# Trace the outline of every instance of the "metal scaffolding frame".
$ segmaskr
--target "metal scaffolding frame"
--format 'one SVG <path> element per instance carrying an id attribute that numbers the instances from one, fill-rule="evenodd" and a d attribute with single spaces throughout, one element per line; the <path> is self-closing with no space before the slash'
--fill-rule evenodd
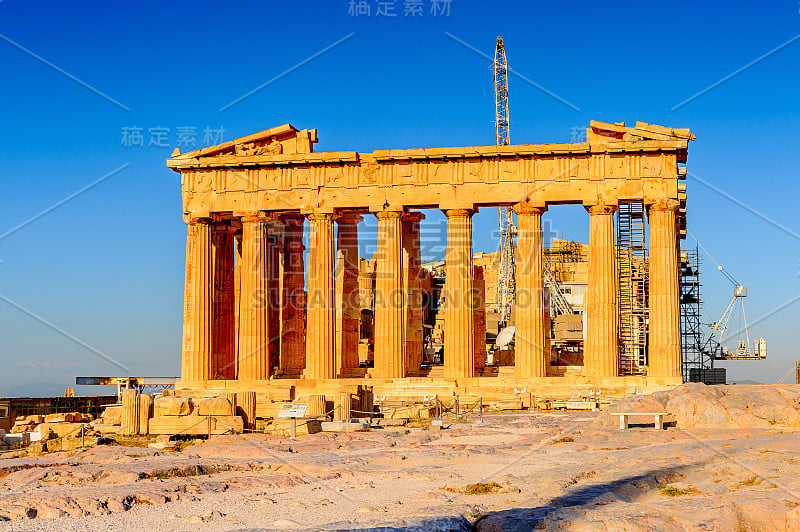
<path id="1" fill-rule="evenodd" d="M 700 263 L 699 250 L 696 246 L 694 249 L 686 249 L 681 252 L 680 303 L 681 340 L 682 356 L 682 372 L 684 382 L 706 382 L 706 372 L 713 369 L 713 359 L 703 351 L 703 336 L 700 319 L 701 314 L 700 277 Z"/>
<path id="2" fill-rule="evenodd" d="M 618 278 L 618 307 L 619 333 L 622 344 L 622 350 L 620 354 L 620 375 L 646 374 L 647 356 L 647 325 L 649 313 L 648 300 L 649 287 L 647 250 L 645 235 L 646 227 L 645 208 L 642 202 L 620 204 L 617 214 L 617 256 Z"/>

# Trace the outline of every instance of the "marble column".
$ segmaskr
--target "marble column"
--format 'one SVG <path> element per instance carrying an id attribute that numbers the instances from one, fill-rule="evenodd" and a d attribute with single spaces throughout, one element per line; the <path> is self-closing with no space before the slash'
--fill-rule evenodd
<path id="1" fill-rule="evenodd" d="M 616 252 L 614 240 L 614 213 L 618 207 L 603 204 L 585 207 L 589 213 L 588 287 L 584 303 L 584 310 L 586 314 L 587 333 L 584 349 L 584 371 L 587 376 L 598 377 L 607 377 L 618 376 L 619 370 L 617 294 Z"/>
<path id="2" fill-rule="evenodd" d="M 465 209 L 445 210 L 447 218 L 447 239 L 445 281 L 445 296 L 444 373 L 447 378 L 475 377 L 474 318 L 473 283 L 472 218 L 474 211 Z"/>
<path id="3" fill-rule="evenodd" d="M 305 266 L 303 258 L 304 247 L 303 242 L 304 221 L 305 217 L 298 213 L 285 215 L 281 218 L 284 223 L 284 239 L 280 345 L 280 366 L 285 375 L 300 375 L 305 367 Z"/>
<path id="4" fill-rule="evenodd" d="M 214 331 L 212 345 L 212 375 L 214 379 L 234 379 L 236 367 L 235 358 L 235 315 L 234 260 L 235 246 L 233 230 L 229 222 L 219 222 L 212 225 L 214 284 L 213 306 L 214 310 Z"/>
<path id="5" fill-rule="evenodd" d="M 307 305 L 306 361 L 305 378 L 312 379 L 330 379 L 336 377 L 335 353 L 335 320 L 333 214 L 313 214 L 309 216 L 310 222 L 309 247 L 309 271 Z"/>
<path id="6" fill-rule="evenodd" d="M 375 377 L 385 379 L 402 378 L 406 377 L 406 365 L 404 343 L 405 329 L 403 320 L 405 301 L 403 290 L 402 249 L 402 220 L 403 212 L 386 210 L 376 214 L 378 221 L 378 233 L 376 257 L 375 306 L 374 373 Z"/>
<path id="7" fill-rule="evenodd" d="M 239 326 L 237 360 L 238 370 L 237 379 L 242 380 L 263 380 L 269 378 L 269 336 L 268 319 L 269 309 L 267 299 L 269 285 L 268 258 L 268 244 L 267 224 L 269 218 L 257 213 L 250 213 L 241 218 L 243 230 L 242 235 L 241 285 L 239 295 Z"/>
<path id="8" fill-rule="evenodd" d="M 677 200 L 666 200 L 650 205 L 648 209 L 649 239 L 649 325 L 648 352 L 648 375 L 658 377 L 682 377 L 681 360 L 678 255 L 678 241 L 676 229 L 676 215 L 679 205 Z"/>
<path id="9" fill-rule="evenodd" d="M 359 367 L 359 358 L 358 354 L 359 334 L 360 305 L 358 281 L 359 267 L 358 233 L 357 224 L 363 219 L 358 215 L 346 213 L 336 217 L 337 226 L 336 247 L 336 325 L 335 348 L 337 375 L 346 374 L 348 371 Z"/>
<path id="10" fill-rule="evenodd" d="M 425 217 L 421 212 L 411 212 L 403 215 L 402 220 L 403 276 L 406 299 L 404 307 L 405 341 L 404 346 L 405 352 L 406 369 L 409 374 L 419 373 L 422 361 L 423 335 L 423 305 L 420 278 L 421 258 L 420 223 Z"/>
<path id="11" fill-rule="evenodd" d="M 545 377 L 550 355 L 546 348 L 546 339 L 543 270 L 543 253 L 542 216 L 546 208 L 520 204 L 513 208 L 517 215 L 516 299 L 515 318 L 515 342 L 514 351 L 516 376 L 521 377 Z"/>
<path id="12" fill-rule="evenodd" d="M 212 379 L 212 346 L 213 316 L 212 300 L 213 294 L 213 274 L 212 231 L 210 220 L 203 218 L 190 219 L 187 225 L 187 243 L 184 306 L 184 321 L 181 378 L 187 381 L 200 381 Z"/>

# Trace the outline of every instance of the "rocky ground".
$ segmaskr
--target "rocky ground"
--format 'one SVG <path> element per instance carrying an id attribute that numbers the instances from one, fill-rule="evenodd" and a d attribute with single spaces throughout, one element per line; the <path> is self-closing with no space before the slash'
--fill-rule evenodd
<path id="1" fill-rule="evenodd" d="M 0 530 L 128 530 L 155 529 L 200 530 L 448 530 L 509 531 L 539 529 L 552 530 L 800 530 L 800 441 L 798 428 L 768 415 L 765 427 L 735 427 L 734 418 L 740 417 L 729 392 L 695 413 L 700 415 L 728 401 L 716 422 L 725 428 L 689 427 L 688 418 L 659 432 L 651 426 L 634 426 L 625 432 L 610 426 L 608 413 L 512 413 L 485 415 L 483 425 L 474 416 L 465 423 L 448 423 L 441 432 L 422 427 L 390 427 L 355 433 L 323 433 L 291 439 L 266 435 L 222 436 L 175 451 L 123 446 L 109 446 L 0 461 L 0 521 Z M 800 409 L 790 393 L 776 409 L 784 412 L 785 403 Z M 673 393 L 699 394 L 683 388 Z M 642 410 L 653 405 L 639 399 Z M 624 404 L 627 409 L 638 407 L 635 401 Z"/>

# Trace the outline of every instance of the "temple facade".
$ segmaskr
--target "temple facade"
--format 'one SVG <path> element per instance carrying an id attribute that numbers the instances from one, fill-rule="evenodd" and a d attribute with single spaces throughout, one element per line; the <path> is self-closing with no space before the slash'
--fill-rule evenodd
<path id="1" fill-rule="evenodd" d="M 616 394 L 659 389 L 682 383 L 679 311 L 679 239 L 685 235 L 685 165 L 689 141 L 695 138 L 689 131 L 639 123 L 633 127 L 592 121 L 584 143 L 380 150 L 368 154 L 344 151 L 315 153 L 316 130 L 297 130 L 289 124 L 182 155 L 176 150 L 166 164 L 181 175 L 183 214 L 187 227 L 184 327 L 180 388 L 194 390 L 235 389 L 267 393 L 271 385 L 326 390 L 345 384 L 368 384 L 388 393 L 408 394 L 465 389 L 480 395 L 521 389 L 548 394 L 581 386 Z M 586 327 L 582 369 L 574 375 L 557 374 L 551 370 L 543 271 L 542 214 L 555 204 L 582 204 L 589 220 L 588 284 L 583 301 Z M 482 280 L 474 264 L 472 215 L 481 207 L 511 206 L 517 215 L 515 338 L 513 371 L 490 374 L 484 371 L 486 362 L 480 321 Z M 649 351 L 646 375 L 620 376 L 614 212 L 626 202 L 643 202 L 649 225 Z M 427 292 L 421 290 L 420 227 L 423 209 L 440 209 L 446 217 L 443 374 L 428 377 L 421 372 Z M 377 217 L 378 236 L 370 287 L 363 286 L 363 257 L 359 257 L 358 224 L 365 216 Z M 373 298 L 371 322 L 373 340 L 370 368 L 360 356 L 363 303 L 366 288 Z M 304 226 L 309 227 L 305 261 Z"/>

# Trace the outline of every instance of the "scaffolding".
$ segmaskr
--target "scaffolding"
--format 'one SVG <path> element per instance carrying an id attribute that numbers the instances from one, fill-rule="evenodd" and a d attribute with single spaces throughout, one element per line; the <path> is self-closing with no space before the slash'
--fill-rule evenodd
<path id="1" fill-rule="evenodd" d="M 573 241 L 561 241 L 558 246 L 552 245 L 548 248 L 544 248 L 544 258 L 546 267 L 552 270 L 555 264 L 577 262 L 583 262 L 587 260 L 583 253 L 582 246 L 579 242 Z"/>
<path id="2" fill-rule="evenodd" d="M 620 357 L 620 375 L 633 375 L 646 374 L 647 356 L 648 286 L 648 273 L 647 250 L 645 243 L 645 210 L 642 202 L 633 202 L 620 205 L 617 214 L 617 245 L 619 333 L 622 346 Z"/>
<path id="3" fill-rule="evenodd" d="M 558 245 L 552 243 L 550 247 L 543 248 L 544 265 L 543 270 L 543 278 L 544 286 L 550 290 L 550 314 L 553 319 L 559 314 L 573 314 L 572 307 L 565 297 L 561 289 L 564 279 L 562 279 L 562 269 L 560 265 L 568 263 L 584 262 L 588 259 L 583 252 L 582 246 L 579 242 L 571 241 L 560 241 Z"/>
<path id="4" fill-rule="evenodd" d="M 683 250 L 681 254 L 680 310 L 681 326 L 682 372 L 684 382 L 706 382 L 713 372 L 713 360 L 703 351 L 703 336 L 700 320 L 701 313 L 700 280 L 700 267 L 699 248 Z"/>
<path id="5" fill-rule="evenodd" d="M 573 314 L 573 309 L 562 292 L 550 269 L 546 267 L 543 270 L 543 276 L 544 286 L 549 289 L 550 299 L 549 311 L 552 321 L 559 315 L 564 314 Z"/>

